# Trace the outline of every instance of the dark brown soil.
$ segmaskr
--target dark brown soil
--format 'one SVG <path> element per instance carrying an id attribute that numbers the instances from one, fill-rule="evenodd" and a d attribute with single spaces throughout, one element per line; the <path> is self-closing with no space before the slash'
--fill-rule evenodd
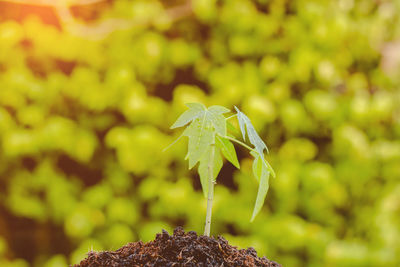
<path id="1" fill-rule="evenodd" d="M 281 265 L 266 258 L 257 257 L 256 251 L 252 248 L 238 250 L 236 247 L 229 245 L 227 240 L 220 236 L 217 238 L 203 236 L 199 236 L 193 231 L 185 233 L 182 228 L 179 227 L 174 230 L 173 236 L 169 235 L 167 231 L 163 230 L 161 234 L 157 234 L 155 240 L 147 243 L 140 242 L 130 243 L 114 252 L 89 252 L 88 257 L 79 264 L 73 267 L 94 267 L 105 266 L 110 267 L 157 266 L 163 267 L 182 266 L 192 267 L 196 266 L 216 266 L 220 267 L 237 266 L 261 266 L 276 267 Z"/>

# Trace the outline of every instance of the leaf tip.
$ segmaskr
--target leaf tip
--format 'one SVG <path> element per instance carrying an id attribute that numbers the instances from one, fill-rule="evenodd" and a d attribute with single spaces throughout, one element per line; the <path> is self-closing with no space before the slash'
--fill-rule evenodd
<path id="1" fill-rule="evenodd" d="M 190 156 L 189 159 L 189 168 L 188 166 L 189 170 L 191 169 L 197 164 L 198 160 L 194 162 L 195 161 L 191 160 Z"/>
<path id="2" fill-rule="evenodd" d="M 240 164 L 238 160 L 236 158 L 236 161 L 232 162 L 231 163 L 238 169 L 240 169 Z"/>

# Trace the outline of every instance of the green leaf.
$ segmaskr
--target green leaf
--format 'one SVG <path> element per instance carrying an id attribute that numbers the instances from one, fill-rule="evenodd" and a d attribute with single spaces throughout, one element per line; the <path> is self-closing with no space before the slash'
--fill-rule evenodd
<path id="1" fill-rule="evenodd" d="M 217 133 L 223 136 L 227 134 L 226 118 L 221 114 L 229 112 L 230 110 L 225 108 L 221 106 L 211 106 L 205 111 L 207 115 L 207 120 L 209 120 L 213 125 Z"/>
<path id="2" fill-rule="evenodd" d="M 204 105 L 199 103 L 189 103 L 185 105 L 189 107 L 189 110 L 185 111 L 170 128 L 171 129 L 181 127 L 198 118 L 203 115 L 206 109 Z"/>
<path id="3" fill-rule="evenodd" d="M 263 161 L 259 161 L 262 162 L 263 162 L 268 171 L 272 176 L 274 178 L 276 178 L 276 176 L 275 172 L 267 160 L 264 157 Z M 259 156 L 259 154 L 253 151 L 250 152 L 250 153 L 255 159 L 256 160 Z"/>
<path id="4" fill-rule="evenodd" d="M 234 146 L 228 139 L 218 136 L 216 136 L 216 146 L 221 149 L 221 151 L 225 158 L 229 161 L 236 167 L 239 169 L 240 169 L 240 165 L 237 158 L 236 152 Z"/>
<path id="5" fill-rule="evenodd" d="M 219 173 L 222 167 L 223 163 L 221 155 L 218 148 L 215 148 L 215 150 L 214 155 L 212 155 L 212 146 L 209 146 L 206 152 L 205 152 L 200 160 L 200 163 L 198 168 L 198 172 L 199 174 L 202 187 L 204 196 L 207 198 L 208 192 L 208 186 L 209 168 L 209 164 L 211 160 L 212 156 L 215 156 L 214 157 L 213 162 L 213 180 L 215 180 Z"/>
<path id="6" fill-rule="evenodd" d="M 226 127 L 226 123 L 225 118 L 223 115 L 219 114 L 215 114 L 211 112 L 207 112 L 206 115 L 207 119 L 214 127 L 215 131 L 219 134 L 223 136 L 225 136 L 227 132 Z"/>
<path id="7" fill-rule="evenodd" d="M 269 172 L 272 176 L 274 178 L 276 178 L 276 176 L 275 172 L 272 167 L 267 160 L 264 159 L 264 162 L 267 166 L 267 168 Z"/>
<path id="8" fill-rule="evenodd" d="M 255 204 L 251 220 L 251 223 L 255 218 L 256 216 L 260 211 L 262 207 L 269 188 L 269 172 L 266 166 L 267 165 L 263 163 L 264 159 L 262 159 L 258 154 L 253 163 L 253 173 L 259 183 L 259 186 Z"/>
<path id="9" fill-rule="evenodd" d="M 189 159 L 189 170 L 199 161 L 203 154 L 207 149 L 209 145 L 215 142 L 215 134 L 217 133 L 224 136 L 227 134 L 226 127 L 226 119 L 222 114 L 230 111 L 222 106 L 212 106 L 207 109 L 203 104 L 193 103 L 187 104 L 189 110 L 183 113 L 174 124 L 171 128 L 183 126 L 190 122 L 192 123 L 186 128 L 183 134 L 189 138 L 188 153 L 185 157 Z"/>
<path id="10" fill-rule="evenodd" d="M 255 157 L 252 165 L 252 169 L 254 177 L 256 178 L 258 182 L 260 182 L 260 178 L 262 174 L 262 160 L 260 160 L 260 158 L 257 153 L 254 153 L 253 156 Z"/>
<path id="11" fill-rule="evenodd" d="M 186 137 L 187 135 L 189 139 L 188 146 L 188 153 L 186 157 L 189 159 L 189 170 L 197 163 L 208 148 L 214 142 L 214 138 L 215 134 L 209 122 L 206 121 L 206 116 L 203 117 L 196 119 L 191 123 L 189 127 L 185 129 L 184 134 Z"/>
<path id="12" fill-rule="evenodd" d="M 247 118 L 246 114 L 245 116 L 236 106 L 234 107 L 237 112 L 237 117 L 239 124 L 240 129 L 242 134 L 243 140 L 246 141 L 246 131 L 245 126 L 246 124 L 245 117 Z"/>
<path id="13" fill-rule="evenodd" d="M 214 113 L 217 114 L 223 114 L 229 112 L 230 112 L 230 110 L 222 106 L 217 105 L 213 105 L 208 108 L 209 111 Z"/>
<path id="14" fill-rule="evenodd" d="M 256 131 L 249 118 L 243 113 L 235 106 L 235 108 L 237 112 L 237 116 L 239 123 L 240 128 L 243 136 L 244 141 L 245 139 L 245 133 L 246 135 L 245 126 L 247 130 L 247 134 L 249 138 L 250 143 L 254 145 L 255 149 L 264 160 L 264 148 L 268 154 L 268 149 L 266 145 L 259 136 Z"/>
<path id="15" fill-rule="evenodd" d="M 230 110 L 224 107 L 215 105 L 210 107 L 207 109 L 203 104 L 197 103 L 189 103 L 185 105 L 189 106 L 189 110 L 185 111 L 170 128 L 172 129 L 183 126 L 196 119 L 204 117 L 205 120 L 213 125 L 217 133 L 224 136 L 226 135 L 226 122 L 225 118 L 222 114 L 229 112 Z"/>

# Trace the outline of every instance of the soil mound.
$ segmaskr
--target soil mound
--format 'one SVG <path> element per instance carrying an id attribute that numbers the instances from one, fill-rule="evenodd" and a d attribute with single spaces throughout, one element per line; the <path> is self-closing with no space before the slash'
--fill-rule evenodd
<path id="1" fill-rule="evenodd" d="M 102 266 L 113 267 L 130 267 L 135 266 L 158 267 L 176 267 L 183 266 L 187 267 L 216 266 L 220 267 L 239 266 L 260 266 L 277 267 L 281 265 L 264 257 L 263 258 L 257 257 L 256 251 L 252 248 L 238 250 L 236 247 L 229 245 L 227 240 L 220 236 L 217 238 L 203 236 L 199 236 L 193 231 L 185 233 L 181 227 L 177 227 L 174 231 L 173 235 L 169 235 L 167 231 L 163 230 L 161 234 L 157 234 L 155 240 L 147 243 L 139 242 L 130 243 L 114 252 L 107 251 L 101 252 L 89 252 L 88 257 L 79 264 L 73 267 L 98 267 Z"/>

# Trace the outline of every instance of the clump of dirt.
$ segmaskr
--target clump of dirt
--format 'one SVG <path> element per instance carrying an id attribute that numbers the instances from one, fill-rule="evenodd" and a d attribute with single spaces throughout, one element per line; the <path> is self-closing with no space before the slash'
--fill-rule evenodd
<path id="1" fill-rule="evenodd" d="M 229 245 L 227 240 L 220 236 L 218 238 L 203 236 L 199 236 L 193 231 L 185 233 L 181 227 L 177 227 L 174 231 L 173 235 L 169 235 L 167 231 L 163 230 L 161 234 L 157 234 L 155 240 L 147 243 L 139 242 L 130 243 L 123 247 L 115 251 L 93 252 L 89 252 L 88 257 L 79 264 L 73 267 L 98 267 L 102 266 L 115 267 L 125 267 L 139 266 L 154 267 L 158 266 L 162 267 L 183 266 L 189 267 L 214 266 L 223 267 L 236 266 L 248 266 L 277 267 L 281 265 L 264 257 L 258 257 L 256 252 L 253 248 L 241 249 Z"/>

